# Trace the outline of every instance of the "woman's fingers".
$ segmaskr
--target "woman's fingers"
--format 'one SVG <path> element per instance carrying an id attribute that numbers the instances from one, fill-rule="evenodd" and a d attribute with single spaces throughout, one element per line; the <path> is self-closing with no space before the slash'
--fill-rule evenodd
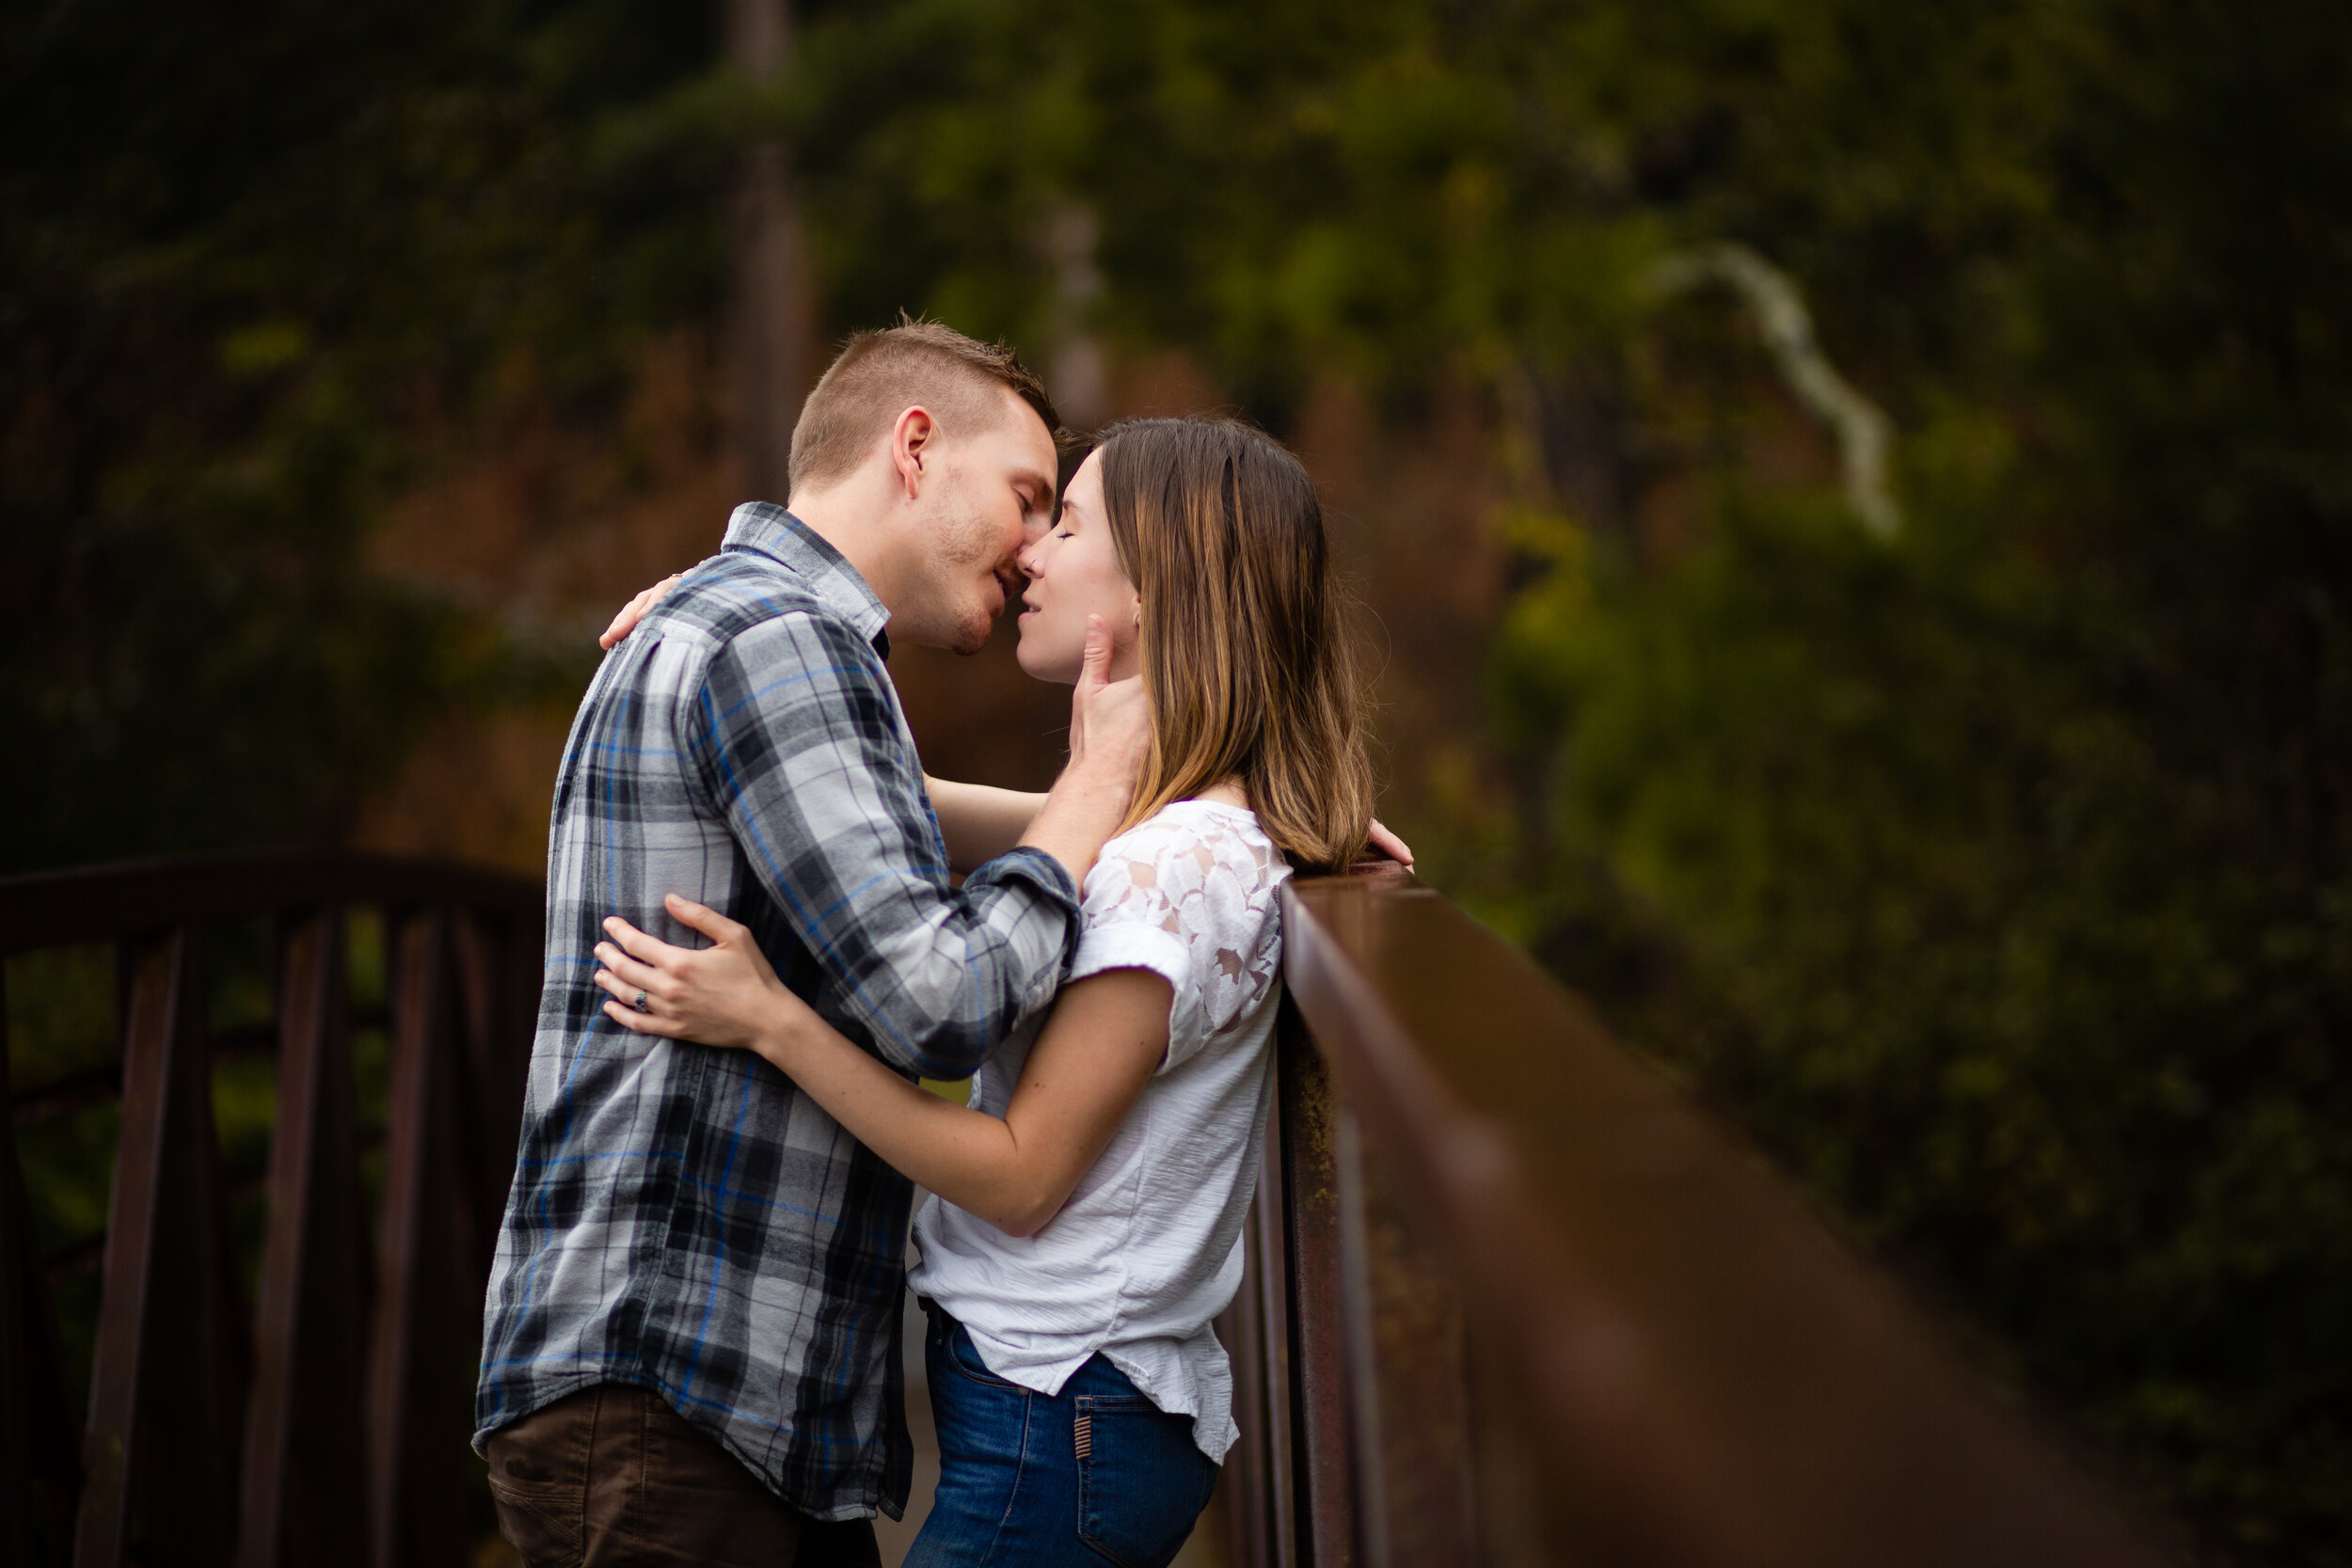
<path id="1" fill-rule="evenodd" d="M 643 989 L 637 982 L 625 979 L 610 969 L 599 969 L 594 976 L 594 983 L 620 1001 L 630 1006 L 634 1011 L 634 998 Z M 649 1006 L 652 1001 L 651 993 L 647 992 Z"/>
<path id="2" fill-rule="evenodd" d="M 638 1033 L 650 1033 L 674 1037 L 685 1033 L 686 1021 L 669 1015 L 651 994 L 609 971 L 599 971 L 595 978 L 597 985 L 610 993 L 612 998 L 602 1005 L 605 1013 Z M 647 997 L 647 1008 L 636 1007 L 635 999 L 642 994 Z"/>
<path id="3" fill-rule="evenodd" d="M 600 648 L 609 650 L 626 638 L 644 616 L 682 578 L 683 574 L 674 574 L 637 594 L 618 611 L 599 640 Z"/>
<path id="4" fill-rule="evenodd" d="M 643 617 L 649 606 L 648 595 L 654 591 L 648 590 L 640 593 L 626 604 L 615 615 L 598 639 L 600 648 L 608 651 L 626 638 Z"/>
<path id="5" fill-rule="evenodd" d="M 715 942 L 727 942 L 748 934 L 747 927 L 706 906 L 675 894 L 665 897 L 665 905 L 672 916 L 687 927 L 712 938 Z"/>
<path id="6" fill-rule="evenodd" d="M 653 994 L 667 994 L 672 985 L 671 977 L 658 968 L 640 962 L 609 942 L 597 944 L 595 953 L 599 961 L 629 989 L 627 993 L 615 989 L 615 994 L 632 994 L 639 989 Z"/>
<path id="7" fill-rule="evenodd" d="M 691 950 L 670 944 L 637 928 L 621 916 L 611 916 L 604 921 L 604 927 L 612 941 L 634 958 L 647 964 L 665 970 L 676 970 L 680 962 Z"/>
<path id="8" fill-rule="evenodd" d="M 662 942 L 615 915 L 602 922 L 609 938 L 594 946 L 601 968 L 595 982 L 631 1013 L 661 1019 L 667 1026 L 650 1031 L 723 1048 L 754 1045 L 763 1023 L 776 1008 L 778 997 L 789 998 L 746 927 L 692 900 L 673 896 L 664 902 L 669 914 L 719 941 L 709 947 L 684 947 Z M 636 1005 L 641 993 L 649 1005 L 641 1010 Z"/>
<path id="9" fill-rule="evenodd" d="M 601 924 L 609 939 L 617 945 L 634 952 L 637 942 L 654 941 L 622 916 L 607 916 Z"/>
<path id="10" fill-rule="evenodd" d="M 1409 868 L 1414 864 L 1414 855 L 1409 846 L 1383 824 L 1375 818 L 1371 822 L 1368 837 L 1370 847 Z"/>
<path id="11" fill-rule="evenodd" d="M 678 1038 L 684 1033 L 682 1024 L 653 1015 L 639 1013 L 620 1001 L 608 1001 L 603 1006 L 604 1012 L 617 1022 L 635 1033 Z"/>

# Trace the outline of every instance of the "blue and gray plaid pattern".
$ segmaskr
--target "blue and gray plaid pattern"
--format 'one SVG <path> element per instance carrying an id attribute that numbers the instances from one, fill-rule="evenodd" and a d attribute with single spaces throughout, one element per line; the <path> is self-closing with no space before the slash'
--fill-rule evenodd
<path id="1" fill-rule="evenodd" d="M 1058 861 L 1019 849 L 952 885 L 915 753 L 883 662 L 885 610 L 841 556 L 778 507 L 751 504 L 732 517 L 722 553 L 697 566 L 603 663 L 576 720 L 559 772 L 550 839 L 547 965 L 516 1172 L 489 1284 L 476 1439 L 584 1386 L 610 1380 L 654 1387 L 798 1508 L 822 1519 L 900 1513 L 912 1477 L 898 1338 L 911 1187 L 756 1055 L 630 1034 L 602 1016 L 592 951 L 611 912 L 674 942 L 701 943 L 662 913 L 660 896 L 680 892 L 749 925 L 785 981 L 845 1034 L 908 1075 L 961 1078 L 1054 988 L 1077 940 L 1077 891 Z"/>

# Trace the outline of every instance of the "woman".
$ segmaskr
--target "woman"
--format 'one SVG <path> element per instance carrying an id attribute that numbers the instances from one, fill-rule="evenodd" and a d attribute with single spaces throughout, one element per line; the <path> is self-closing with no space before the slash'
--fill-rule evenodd
<path id="1" fill-rule="evenodd" d="M 932 1314 L 928 1364 L 944 1465 L 936 1501 L 908 1561 L 1164 1564 L 1187 1537 L 1235 1433 L 1229 1364 L 1209 1325 L 1239 1286 L 1241 1225 L 1257 1180 L 1279 987 L 1279 884 L 1293 871 L 1344 867 L 1366 844 L 1371 797 L 1353 672 L 1318 501 L 1303 467 L 1267 437 L 1232 421 L 1143 420 L 1114 427 L 1073 477 L 1054 531 L 1025 551 L 1019 659 L 1031 675 L 1071 683 L 1107 636 L 1111 680 L 1140 672 L 1152 706 L 1152 745 L 1126 822 L 1084 881 L 1084 927 L 1070 974 L 1048 1014 L 1023 1026 L 975 1076 L 968 1109 L 927 1094 L 834 1031 L 779 983 L 742 927 L 679 898 L 669 911 L 715 944 L 697 951 L 665 945 L 615 918 L 599 955 L 609 1014 L 626 1028 L 758 1052 L 884 1160 L 934 1193 L 914 1222 L 922 1260 L 909 1279 Z"/>

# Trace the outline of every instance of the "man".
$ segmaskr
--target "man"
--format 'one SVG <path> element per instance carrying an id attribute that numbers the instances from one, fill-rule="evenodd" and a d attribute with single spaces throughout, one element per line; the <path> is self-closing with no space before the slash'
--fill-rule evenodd
<path id="1" fill-rule="evenodd" d="M 634 1036 L 601 1016 L 593 949 L 610 913 L 684 942 L 660 900 L 676 891 L 748 924 L 784 979 L 845 1033 L 905 1073 L 960 1079 L 1055 987 L 1077 936 L 1077 884 L 1123 812 L 1146 733 L 1138 682 L 1081 684 L 1067 768 L 1014 846 L 950 888 L 944 844 L 884 663 L 890 638 L 974 652 L 1020 582 L 1014 556 L 1046 526 L 1056 487 L 1055 416 L 1041 386 L 1009 355 L 930 323 L 913 323 L 854 338 L 809 397 L 792 440 L 790 508 L 739 507 L 720 554 L 689 572 L 605 661 L 580 708 L 559 773 L 551 833 L 547 968 L 518 1158 L 488 1293 L 477 1423 L 503 1531 L 535 1568 L 543 1564 L 876 1562 L 870 1515 L 901 1513 L 912 1472 L 898 1352 L 910 1186 L 755 1056 Z"/>

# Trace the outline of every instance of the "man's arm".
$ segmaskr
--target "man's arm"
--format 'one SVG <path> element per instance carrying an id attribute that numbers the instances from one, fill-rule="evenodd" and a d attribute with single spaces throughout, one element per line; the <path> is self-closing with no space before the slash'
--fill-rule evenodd
<path id="1" fill-rule="evenodd" d="M 739 633 L 713 657 L 682 739 L 756 879 L 831 978 L 815 1005 L 897 1069 L 936 1078 L 965 1077 L 1057 979 L 1077 934 L 1077 882 L 1118 822 L 1102 801 L 1132 787 L 1132 745 L 1098 745 L 1057 784 L 1061 808 L 1045 842 L 982 863 L 960 889 L 949 888 L 914 758 L 902 743 L 888 679 L 872 649 L 850 626 L 819 614 L 780 615 Z M 1129 783 L 1107 777 L 1124 763 Z"/>

